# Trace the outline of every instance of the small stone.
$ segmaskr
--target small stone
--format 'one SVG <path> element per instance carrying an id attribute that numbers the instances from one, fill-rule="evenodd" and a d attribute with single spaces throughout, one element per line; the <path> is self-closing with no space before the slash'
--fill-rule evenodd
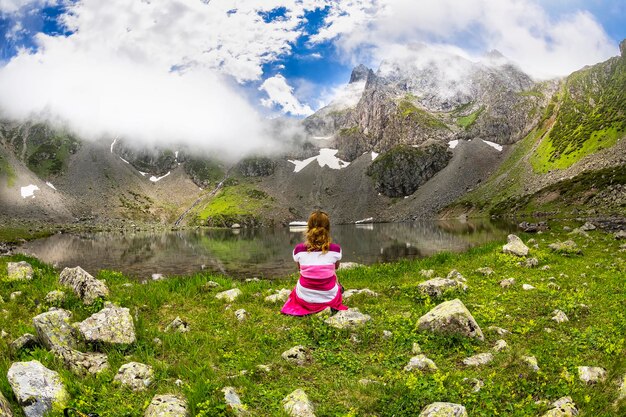
<path id="1" fill-rule="evenodd" d="M 446 277 L 448 279 L 450 279 L 465 283 L 467 281 L 465 277 L 455 269 L 451 270 Z"/>
<path id="2" fill-rule="evenodd" d="M 276 293 L 265 297 L 265 301 L 268 302 L 272 303 L 281 302 L 285 302 L 288 298 L 291 293 L 291 290 L 285 289 L 284 288 L 279 290 Z"/>
<path id="3" fill-rule="evenodd" d="M 553 311 L 554 317 L 553 315 L 552 320 L 556 321 L 558 323 L 568 322 L 569 320 L 565 313 L 562 311 L 557 309 Z"/>
<path id="4" fill-rule="evenodd" d="M 123 286 L 121 287 L 129 288 L 133 287 L 133 284 L 131 283 L 125 283 L 121 285 Z"/>
<path id="5" fill-rule="evenodd" d="M 144 417 L 188 417 L 189 413 L 187 409 L 187 404 L 185 400 L 177 396 L 170 394 L 158 395 L 154 396 L 144 414 Z"/>
<path id="6" fill-rule="evenodd" d="M 57 372 L 51 370 L 42 365 L 39 361 L 35 360 L 28 362 L 17 362 L 12 364 L 8 372 L 7 377 L 18 403 L 22 407 L 26 417 L 42 417 L 53 410 L 59 410 L 64 408 L 69 400 L 69 396 Z"/>
<path id="7" fill-rule="evenodd" d="M 161 339 L 157 337 L 153 339 L 153 343 L 157 346 L 162 346 L 163 343 Z"/>
<path id="8" fill-rule="evenodd" d="M 290 417 L 315 417 L 313 405 L 308 398 L 305 392 L 301 389 L 297 389 L 282 400 L 283 406 L 285 410 Z"/>
<path id="9" fill-rule="evenodd" d="M 32 349 L 35 347 L 39 346 L 39 342 L 37 338 L 31 334 L 27 333 L 14 340 L 9 346 L 9 347 L 14 356 L 21 350 Z"/>
<path id="10" fill-rule="evenodd" d="M 546 327 L 545 329 L 544 327 L 544 332 L 548 333 L 548 334 L 553 332 L 554 330 L 551 328 Z"/>
<path id="11" fill-rule="evenodd" d="M 202 285 L 206 289 L 216 288 L 220 287 L 220 284 L 214 281 L 208 281 Z"/>
<path id="12" fill-rule="evenodd" d="M 617 240 L 621 240 L 626 239 L 626 230 L 620 230 L 614 234 L 614 238 Z"/>
<path id="13" fill-rule="evenodd" d="M 360 313 L 359 308 L 351 308 L 351 309 L 339 311 L 337 314 L 326 319 L 324 322 L 330 326 L 339 329 L 353 329 L 359 327 L 363 325 L 367 322 L 371 320 L 371 317 L 368 315 Z"/>
<path id="14" fill-rule="evenodd" d="M 549 270 L 551 269 L 550 265 L 545 265 L 540 268 L 540 269 L 544 271 Z"/>
<path id="15" fill-rule="evenodd" d="M 249 414 L 242 402 L 234 387 L 224 387 L 222 390 L 227 407 L 228 410 L 232 411 L 233 414 L 237 416 L 244 416 Z"/>
<path id="16" fill-rule="evenodd" d="M 418 354 L 422 352 L 421 349 L 420 345 L 418 343 L 414 342 L 412 345 L 412 353 L 414 354 Z"/>
<path id="17" fill-rule="evenodd" d="M 431 278 L 434 277 L 435 273 L 435 271 L 431 269 L 427 270 L 423 270 L 423 269 L 419 272 L 423 277 L 427 278 Z"/>
<path id="18" fill-rule="evenodd" d="M 375 297 L 379 297 L 377 293 L 367 288 L 363 288 L 365 289 L 353 289 L 347 290 L 342 294 L 343 299 L 347 299 L 355 295 L 365 294 L 364 295 Z"/>
<path id="19" fill-rule="evenodd" d="M 217 294 L 216 294 L 215 298 L 229 302 L 232 302 L 241 295 L 242 295 L 242 291 L 237 288 L 221 292 Z"/>
<path id="20" fill-rule="evenodd" d="M 606 370 L 600 367 L 579 366 L 577 369 L 578 373 L 579 379 L 587 384 L 593 384 L 604 381 L 606 377 Z"/>
<path id="21" fill-rule="evenodd" d="M 386 339 L 391 339 L 393 337 L 393 333 L 392 332 L 387 330 L 383 330 L 383 338 Z"/>
<path id="22" fill-rule="evenodd" d="M 568 240 L 564 242 L 556 242 L 549 245 L 548 246 L 551 250 L 557 253 L 565 255 L 576 254 L 582 254 L 582 251 L 580 250 L 575 242 L 571 240 Z"/>
<path id="23" fill-rule="evenodd" d="M 326 317 L 330 317 L 332 314 L 332 310 L 330 307 L 326 307 L 321 311 L 320 312 L 313 314 L 317 317 L 321 317 L 325 318 Z"/>
<path id="24" fill-rule="evenodd" d="M 440 297 L 444 294 L 442 293 L 453 290 L 467 291 L 467 285 L 462 282 L 453 279 L 443 278 L 434 278 L 427 281 L 418 284 L 418 288 L 420 292 L 431 297 Z"/>
<path id="25" fill-rule="evenodd" d="M 528 256 L 529 249 L 523 242 L 519 237 L 513 234 L 509 234 L 507 238 L 508 242 L 502 249 L 503 253 L 510 254 L 517 256 Z"/>
<path id="26" fill-rule="evenodd" d="M 493 360 L 493 354 L 488 352 L 486 353 L 482 353 L 466 358 L 462 360 L 462 363 L 467 366 L 479 366 L 487 364 Z"/>
<path id="27" fill-rule="evenodd" d="M 513 286 L 515 283 L 515 279 L 513 278 L 508 278 L 500 281 L 500 283 L 499 283 L 502 288 L 507 288 Z"/>
<path id="28" fill-rule="evenodd" d="M 237 309 L 234 314 L 238 321 L 240 321 L 240 322 L 245 320 L 249 314 L 245 309 Z"/>
<path id="29" fill-rule="evenodd" d="M 298 345 L 282 353 L 281 357 L 288 362 L 296 364 L 301 366 L 305 364 L 310 359 L 310 355 L 308 351 L 303 345 Z"/>
<path id="30" fill-rule="evenodd" d="M 422 371 L 435 371 L 438 369 L 436 365 L 433 361 L 422 354 L 420 354 L 411 358 L 408 364 L 404 368 L 405 371 L 411 371 L 415 369 Z"/>
<path id="31" fill-rule="evenodd" d="M 527 291 L 534 290 L 535 288 L 535 287 L 529 284 L 523 284 L 522 287 L 522 289 Z"/>
<path id="32" fill-rule="evenodd" d="M 537 258 L 533 257 L 532 258 L 528 258 L 522 263 L 519 264 L 522 266 L 528 268 L 533 268 L 537 266 L 538 266 L 539 262 Z"/>
<path id="33" fill-rule="evenodd" d="M 174 320 L 165 327 L 164 331 L 167 332 L 173 332 L 184 333 L 189 332 L 190 329 L 188 323 L 184 321 L 179 317 L 177 316 Z"/>
<path id="34" fill-rule="evenodd" d="M 258 278 L 254 277 L 255 278 L 249 278 L 245 279 L 245 283 L 258 282 L 262 281 Z"/>
<path id="35" fill-rule="evenodd" d="M 122 384 L 127 386 L 134 391 L 142 391 L 148 388 L 152 383 L 154 373 L 151 366 L 136 362 L 131 362 L 121 366 L 118 372 L 114 378 L 114 381 L 120 382 Z"/>
<path id="36" fill-rule="evenodd" d="M 257 364 L 256 368 L 263 372 L 267 373 L 271 372 L 271 366 L 262 364 L 258 365 Z"/>
<path id="37" fill-rule="evenodd" d="M 364 378 L 358 381 L 359 384 L 363 386 L 366 386 L 374 384 L 381 384 L 379 383 L 381 382 L 373 380 Z"/>
<path id="38" fill-rule="evenodd" d="M 589 222 L 586 222 L 579 228 L 584 231 L 589 231 L 596 230 L 596 226 L 593 224 Z"/>
<path id="39" fill-rule="evenodd" d="M 538 363 L 536 357 L 532 356 L 522 356 L 522 361 L 528 365 L 532 370 L 537 371 L 539 370 Z"/>
<path id="40" fill-rule="evenodd" d="M 13 414 L 8 401 L 3 395 L 1 391 L 0 394 L 0 417 L 13 417 Z"/>
<path id="41" fill-rule="evenodd" d="M 65 301 L 66 295 L 63 291 L 58 290 L 54 290 L 49 292 L 46 296 L 44 300 L 47 304 L 54 305 L 59 305 Z"/>
<path id="42" fill-rule="evenodd" d="M 542 417 L 573 417 L 578 416 L 578 411 L 575 406 L 575 405 L 570 397 L 563 397 L 552 404 L 555 408 L 552 409 L 545 413 Z"/>
<path id="43" fill-rule="evenodd" d="M 11 300 L 15 300 L 22 295 L 22 291 L 15 291 L 10 294 L 10 298 Z"/>
<path id="44" fill-rule="evenodd" d="M 1 330 L 0 331 L 0 338 L 4 339 L 4 338 L 8 337 L 8 333 L 3 329 Z"/>
<path id="45" fill-rule="evenodd" d="M 176 379 L 174 382 L 175 385 L 179 387 L 181 387 L 185 384 L 184 383 L 181 379 Z"/>
<path id="46" fill-rule="evenodd" d="M 480 391 L 483 386 L 484 388 L 484 383 L 483 381 L 476 378 L 463 378 L 464 383 L 465 382 L 472 387 L 472 392 L 476 393 Z"/>
<path id="47" fill-rule="evenodd" d="M 34 273 L 32 266 L 28 263 L 24 261 L 18 262 L 8 262 L 7 267 L 7 279 L 11 281 L 32 280 Z"/>
<path id="48" fill-rule="evenodd" d="M 151 279 L 154 281 L 159 281 L 164 279 L 165 278 L 163 274 L 159 273 L 154 273 L 151 275 Z"/>
<path id="49" fill-rule="evenodd" d="M 508 349 L 508 345 L 506 341 L 502 339 L 495 341 L 495 343 L 493 349 L 495 352 L 499 352 Z"/>
<path id="50" fill-rule="evenodd" d="M 422 410 L 418 417 L 468 417 L 467 411 L 464 406 L 458 404 L 442 402 L 436 402 L 429 405 Z"/>
<path id="51" fill-rule="evenodd" d="M 364 266 L 363 265 L 358 263 L 352 262 L 341 262 L 339 268 L 339 270 L 344 270 L 356 268 Z"/>
<path id="52" fill-rule="evenodd" d="M 476 272 L 486 276 L 492 275 L 494 272 L 492 268 L 486 267 L 482 267 L 478 269 L 477 268 Z"/>
<path id="53" fill-rule="evenodd" d="M 56 357 L 60 358 L 68 369 L 78 376 L 85 376 L 89 374 L 97 374 L 109 368 L 108 359 L 107 355 L 103 353 L 83 353 L 71 348 L 59 346 L 55 346 L 52 351 Z"/>
<path id="54" fill-rule="evenodd" d="M 562 288 L 559 285 L 554 282 L 549 282 L 547 285 L 548 288 L 559 291 Z"/>
<path id="55" fill-rule="evenodd" d="M 353 333 L 353 334 L 350 335 L 350 341 L 353 343 L 357 344 L 361 342 L 361 340 L 358 336 L 358 335 Z"/>

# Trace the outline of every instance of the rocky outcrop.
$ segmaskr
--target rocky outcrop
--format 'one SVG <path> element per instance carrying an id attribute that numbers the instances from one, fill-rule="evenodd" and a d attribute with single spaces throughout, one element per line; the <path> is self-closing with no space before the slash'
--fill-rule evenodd
<path id="1" fill-rule="evenodd" d="M 404 197 L 412 194 L 421 186 L 447 165 L 452 156 L 445 145 L 431 144 L 421 148 L 404 145 L 397 146 L 375 159 L 367 169 L 367 173 L 374 181 L 376 190 L 387 197 Z"/>
<path id="2" fill-rule="evenodd" d="M 136 362 L 131 362 L 121 366 L 113 381 L 116 381 L 127 386 L 134 391 L 142 391 L 148 388 L 152 383 L 154 375 L 153 369 L 148 365 Z"/>
<path id="3" fill-rule="evenodd" d="M 7 278 L 9 281 L 32 280 L 34 272 L 32 266 L 28 263 L 24 261 L 18 262 L 7 262 Z"/>
<path id="4" fill-rule="evenodd" d="M 468 415 L 464 406 L 458 404 L 442 402 L 437 402 L 429 405 L 423 409 L 419 415 L 419 417 L 467 417 Z"/>
<path id="5" fill-rule="evenodd" d="M 59 346 L 63 347 L 76 348 L 78 343 L 75 334 L 75 330 L 70 324 L 70 320 L 72 313 L 66 310 L 56 309 L 41 314 L 33 318 L 33 324 L 36 330 L 38 338 L 43 345 L 49 349 Z"/>
<path id="6" fill-rule="evenodd" d="M 61 273 L 59 279 L 60 284 L 71 287 L 76 295 L 87 305 L 91 305 L 97 298 L 106 298 L 109 294 L 109 290 L 103 282 L 96 279 L 79 266 L 72 268 L 65 268 Z"/>
<path id="7" fill-rule="evenodd" d="M 143 416 L 146 417 L 188 417 L 189 413 L 187 407 L 187 402 L 183 399 L 177 396 L 170 394 L 163 395 L 157 395 L 153 397 Z"/>
<path id="8" fill-rule="evenodd" d="M 79 376 L 84 376 L 90 374 L 97 374 L 109 368 L 107 355 L 103 353 L 85 353 L 66 347 L 56 346 L 51 350 L 55 355 L 62 360 L 66 367 Z"/>
<path id="9" fill-rule="evenodd" d="M 69 396 L 57 372 L 51 370 L 42 365 L 39 361 L 34 360 L 29 362 L 21 362 L 13 363 L 8 372 L 7 377 L 18 403 L 22 407 L 26 417 L 42 417 L 52 411 L 60 412 L 69 400 Z"/>
<path id="10" fill-rule="evenodd" d="M 455 334 L 477 339 L 484 340 L 482 331 L 469 311 L 459 299 L 445 302 L 438 305 L 419 319 L 417 323 L 418 329 L 424 331 L 431 331 L 435 333 L 450 334 Z"/>
<path id="11" fill-rule="evenodd" d="M 273 175 L 276 167 L 276 162 L 268 157 L 248 157 L 239 162 L 236 167 L 237 171 L 244 177 L 263 177 Z"/>
<path id="12" fill-rule="evenodd" d="M 92 343 L 119 344 L 132 344 L 136 340 L 134 324 L 128 309 L 112 305 L 111 303 L 107 303 L 105 307 L 99 312 L 94 314 L 88 318 L 76 324 L 81 334 L 86 341 Z"/>
<path id="13" fill-rule="evenodd" d="M 282 400 L 283 406 L 285 410 L 290 417 L 315 417 L 313 405 L 306 394 L 302 389 L 297 389 L 290 394 Z"/>

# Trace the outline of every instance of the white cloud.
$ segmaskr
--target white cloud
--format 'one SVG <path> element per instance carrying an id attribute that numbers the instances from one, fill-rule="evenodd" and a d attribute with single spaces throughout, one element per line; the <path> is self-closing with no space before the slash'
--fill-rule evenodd
<path id="1" fill-rule="evenodd" d="M 283 112 L 296 116 L 302 116 L 312 114 L 313 110 L 308 105 L 300 103 L 300 102 L 294 95 L 294 89 L 288 84 L 286 79 L 280 74 L 266 79 L 259 88 L 259 90 L 263 91 L 268 95 L 268 99 L 262 99 L 261 101 L 264 106 L 271 108 L 277 105 L 281 107 Z"/>
<path id="2" fill-rule="evenodd" d="M 130 141 L 161 144 L 176 142 L 229 153 L 275 149 L 281 146 L 253 105 L 246 100 L 246 95 L 230 77 L 242 83 L 261 80 L 263 65 L 290 51 L 291 45 L 299 36 L 305 12 L 323 4 L 318 0 L 214 0 L 207 2 L 182 0 L 154 1 L 109 0 L 81 0 L 67 4 L 60 21 L 72 34 L 68 36 L 48 36 L 40 33 L 36 37 L 37 51 L 23 50 L 0 69 L 0 111 L 6 116 L 20 119 L 42 117 L 68 126 L 87 138 L 118 135 Z M 266 22 L 261 14 L 283 5 L 288 9 L 281 18 Z M 276 96 L 294 114 L 310 111 L 307 106 Z M 8 12 L 24 6 L 27 2 L 14 0 L 10 4 L 5 0 L 4 10 Z M 232 143 L 238 143 L 237 150 L 232 149 Z"/>
<path id="3" fill-rule="evenodd" d="M 42 6 L 59 3 L 55 0 L 0 0 L 0 13 L 14 13 L 23 8 L 27 6 Z"/>
<path id="4" fill-rule="evenodd" d="M 310 41 L 317 42 L 333 39 L 345 51 L 353 55 L 369 50 L 371 63 L 385 58 L 391 46 L 423 41 L 429 43 L 457 45 L 473 45 L 474 53 L 497 49 L 521 66 L 524 70 L 537 77 L 547 77 L 567 74 L 586 65 L 602 61 L 617 53 L 617 47 L 592 14 L 582 11 L 575 11 L 552 18 L 542 6 L 533 0 L 419 0 L 382 0 L 376 1 L 352 0 L 350 13 L 331 13 L 326 20 L 326 27 Z"/>

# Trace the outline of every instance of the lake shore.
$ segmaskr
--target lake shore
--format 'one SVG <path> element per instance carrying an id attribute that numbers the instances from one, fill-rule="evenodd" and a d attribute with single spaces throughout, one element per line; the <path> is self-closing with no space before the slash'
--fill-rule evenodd
<path id="1" fill-rule="evenodd" d="M 62 359 L 43 346 L 32 346 L 14 351 L 9 344 L 25 333 L 37 334 L 31 319 L 55 306 L 72 312 L 71 323 L 82 322 L 105 307 L 103 299 L 87 306 L 71 289 L 59 284 L 59 271 L 32 258 L 17 255 L 0 258 L 0 328 L 6 334 L 0 341 L 0 392 L 8 399 L 15 416 L 23 415 L 5 375 L 14 362 L 36 360 L 58 373 L 68 393 L 68 404 L 81 410 L 110 416 L 141 415 L 156 394 L 173 394 L 185 399 L 190 414 L 200 416 L 241 415 L 286 416 L 282 400 L 297 389 L 305 391 L 318 416 L 412 416 L 434 402 L 443 401 L 464 405 L 469 416 L 514 416 L 545 415 L 556 400 L 568 395 L 583 415 L 613 416 L 626 414 L 626 404 L 616 401 L 625 392 L 621 383 L 626 373 L 624 300 L 626 268 L 624 241 L 600 230 L 568 230 L 559 225 L 541 234 L 519 234 L 530 250 L 526 257 L 502 253 L 503 241 L 487 244 L 460 254 L 445 253 L 422 259 L 341 270 L 337 276 L 347 290 L 370 289 L 347 298 L 345 304 L 372 318 L 354 329 L 336 329 L 319 316 L 299 318 L 280 315 L 281 301 L 272 302 L 265 299 L 295 284 L 296 274 L 282 280 L 247 280 L 201 273 L 141 284 L 115 271 L 101 271 L 96 277 L 105 281 L 109 291 L 106 300 L 130 310 L 137 341 L 114 346 L 77 340 L 77 351 L 106 353 L 108 367 L 97 374 L 77 377 Z M 438 304 L 460 298 L 482 330 L 485 340 L 418 330 L 416 322 Z M 152 367 L 150 382 L 138 392 L 113 380 L 122 365 L 134 361 Z M 27 260 L 35 269 L 32 281 L 7 281 L 7 262 Z M 448 277 L 467 286 L 457 285 L 439 295 L 426 293 L 417 285 L 433 277 Z M 603 368 L 603 378 L 594 382 L 581 382 L 579 366 Z M 420 354 L 432 360 L 437 369 L 406 369 Z M 232 386 L 244 405 L 227 407 L 223 388 Z M 463 362 L 467 358 L 491 353 L 490 363 L 474 366 Z M 283 352 L 302 345 L 298 364 L 283 358 Z M 236 288 L 242 293 L 231 301 L 215 298 L 219 293 Z M 64 291 L 64 299 L 45 301 L 52 290 Z M 550 249 L 549 245 L 572 240 L 576 247 Z M 178 317 L 188 330 L 170 325 Z M 465 281 L 450 273 L 455 269 Z"/>

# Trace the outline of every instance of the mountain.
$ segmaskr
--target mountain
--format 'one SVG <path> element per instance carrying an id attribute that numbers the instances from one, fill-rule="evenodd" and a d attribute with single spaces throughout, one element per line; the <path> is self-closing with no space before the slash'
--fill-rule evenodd
<path id="1" fill-rule="evenodd" d="M 536 82 L 495 50 L 476 61 L 422 45 L 413 45 L 407 55 L 383 62 L 376 71 L 360 65 L 355 68 L 348 83 L 329 105 L 302 121 L 275 119 L 270 127 L 277 132 L 294 132 L 279 155 L 250 155 L 234 162 L 177 145 L 148 148 L 137 145 L 131 138 L 108 138 L 98 142 L 83 140 L 67 130 L 38 121 L 18 122 L 5 120 L 0 123 L 0 215 L 4 221 L 35 221 L 57 223 L 86 222 L 107 225 L 139 222 L 184 225 L 230 226 L 235 223 L 250 226 L 280 224 L 305 219 L 313 208 L 327 209 L 335 222 L 353 222 L 373 217 L 374 221 L 396 221 L 427 217 L 475 214 L 486 215 L 526 214 L 541 211 L 563 214 L 557 206 L 561 196 L 570 204 L 592 205 L 610 213 L 625 214 L 624 148 L 626 69 L 623 41 L 620 56 L 582 69 L 562 79 Z"/>

